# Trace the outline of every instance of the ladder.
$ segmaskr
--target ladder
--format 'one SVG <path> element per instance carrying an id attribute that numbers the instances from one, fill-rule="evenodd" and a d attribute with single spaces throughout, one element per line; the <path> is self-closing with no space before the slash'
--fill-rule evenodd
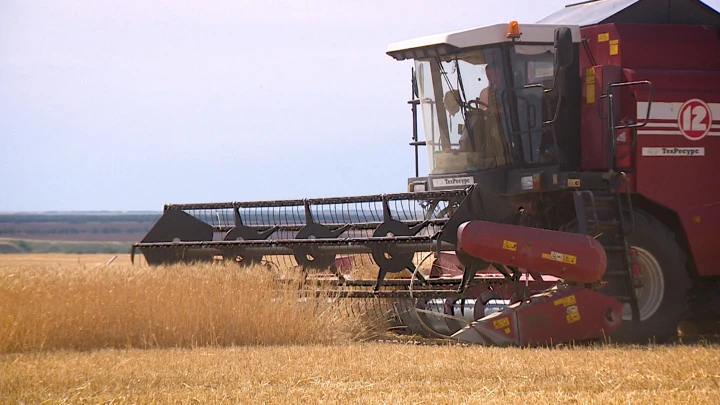
<path id="1" fill-rule="evenodd" d="M 622 191 L 623 185 L 627 186 L 627 178 L 624 173 L 619 173 L 608 189 L 600 190 L 578 190 L 573 193 L 578 228 L 576 232 L 589 235 L 598 240 L 604 247 L 607 258 L 607 268 L 602 280 L 606 282 L 602 292 L 615 298 L 624 305 L 629 305 L 631 310 L 633 323 L 638 323 L 640 319 L 638 300 L 635 291 L 635 280 L 631 264 L 631 252 L 626 238 L 632 231 L 634 224 L 632 213 L 632 203 L 628 192 L 627 197 L 627 208 L 623 205 Z"/>

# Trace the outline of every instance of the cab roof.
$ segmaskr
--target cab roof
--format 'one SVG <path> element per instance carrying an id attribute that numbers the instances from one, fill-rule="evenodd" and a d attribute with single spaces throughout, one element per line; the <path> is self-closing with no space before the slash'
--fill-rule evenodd
<path id="1" fill-rule="evenodd" d="M 547 24 L 518 24 L 521 35 L 518 39 L 508 38 L 508 24 L 506 23 L 447 33 L 431 35 L 393 43 L 388 46 L 386 53 L 397 60 L 420 59 L 437 56 L 441 57 L 448 54 L 452 54 L 462 49 L 513 41 L 521 44 L 542 43 L 551 45 L 554 41 L 554 30 L 562 26 L 571 28 L 573 42 L 580 42 L 580 34 L 578 26 Z"/>

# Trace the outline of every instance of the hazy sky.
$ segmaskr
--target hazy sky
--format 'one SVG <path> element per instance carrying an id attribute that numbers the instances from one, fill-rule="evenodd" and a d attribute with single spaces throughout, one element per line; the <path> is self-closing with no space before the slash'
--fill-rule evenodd
<path id="1" fill-rule="evenodd" d="M 0 211 L 75 210 L 160 210 L 164 203 L 231 201 L 351 195 L 405 191 L 407 177 L 414 175 L 410 109 L 408 105 L 411 62 L 396 62 L 384 53 L 389 43 L 418 36 L 510 21 L 536 22 L 572 0 L 394 1 L 292 1 L 70 0 L 66 1 L 0 0 Z M 705 2 L 718 8 L 720 0 L 709 0 Z"/>

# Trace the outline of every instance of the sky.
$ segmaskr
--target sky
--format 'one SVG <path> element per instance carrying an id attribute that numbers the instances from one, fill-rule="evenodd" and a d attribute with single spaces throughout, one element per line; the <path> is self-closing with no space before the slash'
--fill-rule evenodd
<path id="1" fill-rule="evenodd" d="M 534 22 L 569 4 L 571 0 L 396 1 L 264 0 L 124 0 L 1 0 L 0 5 L 0 211 L 105 210 L 117 211 L 160 210 L 165 203 L 269 200 L 405 192 L 408 177 L 414 176 L 414 152 L 410 146 L 412 123 L 409 105 L 411 61 L 398 62 L 384 53 L 389 43 L 425 35 L 518 20 L 520 24 Z M 705 1 L 717 9 L 720 0 Z"/>

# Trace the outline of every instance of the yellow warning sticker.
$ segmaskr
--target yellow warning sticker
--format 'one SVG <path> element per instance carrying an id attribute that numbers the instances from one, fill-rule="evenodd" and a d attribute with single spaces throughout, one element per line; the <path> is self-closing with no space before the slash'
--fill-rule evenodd
<path id="1" fill-rule="evenodd" d="M 580 320 L 580 316 L 578 306 L 574 304 L 565 307 L 566 313 L 566 317 L 567 323 L 571 323 L 576 322 Z"/>
<path id="2" fill-rule="evenodd" d="M 544 259 L 562 262 L 575 265 L 577 262 L 577 257 L 573 255 L 567 254 L 552 251 L 549 253 L 542 253 L 541 256 Z"/>
<path id="3" fill-rule="evenodd" d="M 586 69 L 586 79 L 585 77 L 586 84 L 595 84 L 595 73 L 593 68 L 591 67 Z"/>
<path id="4" fill-rule="evenodd" d="M 595 74 L 594 69 L 591 67 L 586 69 L 585 73 L 586 95 L 586 104 L 593 104 L 595 100 Z"/>
<path id="5" fill-rule="evenodd" d="M 617 55 L 619 51 L 619 40 L 615 39 L 617 40 L 613 40 L 609 41 L 609 54 L 612 55 Z"/>
<path id="6" fill-rule="evenodd" d="M 609 39 L 609 33 L 599 33 L 598 36 L 598 42 L 607 42 Z"/>
<path id="7" fill-rule="evenodd" d="M 503 249 L 507 250 L 516 251 L 517 249 L 517 242 L 513 241 L 505 240 L 503 240 Z"/>
<path id="8" fill-rule="evenodd" d="M 576 313 L 568 314 L 566 316 L 567 323 L 571 323 L 575 322 L 580 321 L 580 316 L 579 312 L 574 312 Z"/>
<path id="9" fill-rule="evenodd" d="M 567 307 L 571 306 L 576 305 L 576 299 L 574 295 L 570 295 L 554 301 L 554 305 L 557 306 L 562 305 L 563 307 Z"/>
<path id="10" fill-rule="evenodd" d="M 495 329 L 501 329 L 505 328 L 509 329 L 510 322 L 508 317 L 504 317 L 497 320 L 493 321 L 493 325 Z M 507 332 L 505 333 L 510 333 L 508 332 Z"/>
<path id="11" fill-rule="evenodd" d="M 573 255 L 565 254 L 563 256 L 563 262 L 575 265 L 577 262 L 577 257 Z"/>

